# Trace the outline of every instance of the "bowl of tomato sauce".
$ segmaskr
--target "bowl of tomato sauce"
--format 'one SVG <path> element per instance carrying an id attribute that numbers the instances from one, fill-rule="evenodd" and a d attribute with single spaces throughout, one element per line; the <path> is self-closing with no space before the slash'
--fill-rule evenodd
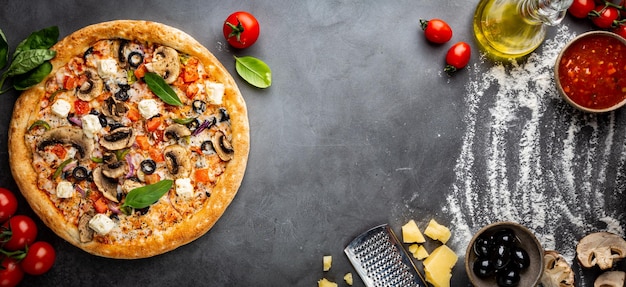
<path id="1" fill-rule="evenodd" d="M 626 103 L 626 39 L 614 33 L 605 31 L 593 31 L 584 33 L 576 37 L 565 46 L 558 56 L 555 65 L 555 80 L 557 88 L 560 94 L 568 103 L 582 111 L 596 113 L 612 111 L 621 107 Z"/>

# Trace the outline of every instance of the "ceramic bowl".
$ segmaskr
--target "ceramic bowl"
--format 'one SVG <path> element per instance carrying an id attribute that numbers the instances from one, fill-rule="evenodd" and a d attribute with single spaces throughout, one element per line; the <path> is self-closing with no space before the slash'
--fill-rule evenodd
<path id="1" fill-rule="evenodd" d="M 555 81 L 558 92 L 566 101 L 574 107 L 585 112 L 598 113 L 611 111 L 619 108 L 626 104 L 626 71 L 624 67 L 626 63 L 626 39 L 614 33 L 605 31 L 593 31 L 581 34 L 566 44 L 557 57 L 554 68 Z"/>
<path id="2" fill-rule="evenodd" d="M 544 250 L 539 242 L 532 232 L 525 227 L 515 222 L 496 222 L 482 228 L 473 236 L 467 248 L 465 256 L 465 266 L 466 272 L 473 286 L 478 287 L 493 287 L 497 286 L 496 275 L 494 275 L 483 278 L 478 277 L 473 270 L 473 266 L 478 257 L 474 249 L 474 245 L 479 238 L 490 238 L 500 231 L 508 229 L 513 232 L 516 246 L 526 251 L 530 260 L 528 267 L 520 272 L 520 280 L 517 286 L 524 287 L 535 286 L 539 284 L 544 268 Z"/>

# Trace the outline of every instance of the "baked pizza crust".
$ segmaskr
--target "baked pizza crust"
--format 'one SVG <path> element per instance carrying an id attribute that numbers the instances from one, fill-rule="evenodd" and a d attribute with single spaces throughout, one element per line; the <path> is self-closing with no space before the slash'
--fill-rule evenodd
<path id="1" fill-rule="evenodd" d="M 77 55 L 81 55 L 91 45 L 99 40 L 120 38 L 150 42 L 165 45 L 187 54 L 197 57 L 205 65 L 213 65 L 218 73 L 212 74 L 226 86 L 223 102 L 231 117 L 232 144 L 236 152 L 211 193 L 210 203 L 191 217 L 169 229 L 159 236 L 151 236 L 143 240 L 122 245 L 104 244 L 94 240 L 87 243 L 80 243 L 77 227 L 66 220 L 52 203 L 46 193 L 37 187 L 37 174 L 32 166 L 33 154 L 25 140 L 25 135 L 30 124 L 36 120 L 41 98 L 45 93 L 44 86 L 46 79 L 36 86 L 22 93 L 15 104 L 9 130 L 9 151 L 11 171 L 19 188 L 31 207 L 47 226 L 53 230 L 56 234 L 72 244 L 92 254 L 105 257 L 130 259 L 150 257 L 169 251 L 194 240 L 206 233 L 216 223 L 237 193 L 245 172 L 249 150 L 249 126 L 245 102 L 232 77 L 216 57 L 192 37 L 180 30 L 163 24 L 147 21 L 120 20 L 91 25 L 74 32 L 52 47 L 58 54 L 51 61 L 53 69 L 49 77 L 53 75 L 71 59 Z"/>

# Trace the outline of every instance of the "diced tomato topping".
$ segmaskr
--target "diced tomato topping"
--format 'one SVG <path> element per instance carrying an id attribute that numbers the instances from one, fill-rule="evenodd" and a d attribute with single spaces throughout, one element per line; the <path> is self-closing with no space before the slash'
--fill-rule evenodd
<path id="1" fill-rule="evenodd" d="M 186 90 L 186 96 L 192 100 L 199 91 L 198 85 L 192 84 L 193 85 L 189 85 Z"/>
<path id="2" fill-rule="evenodd" d="M 157 116 L 149 119 L 146 122 L 146 127 L 147 131 L 152 132 L 156 131 L 162 124 L 163 122 L 162 118 Z"/>
<path id="3" fill-rule="evenodd" d="M 55 154 L 59 159 L 63 159 L 65 158 L 67 154 L 67 150 L 60 144 L 56 144 L 51 148 L 51 152 Z"/>
<path id="4" fill-rule="evenodd" d="M 151 146 L 149 142 L 148 137 L 144 135 L 140 135 L 136 136 L 136 141 L 140 149 L 144 150 L 148 150 Z"/>
<path id="5" fill-rule="evenodd" d="M 90 110 L 90 106 L 89 102 L 84 101 L 80 100 L 76 100 L 74 103 L 74 107 L 75 111 L 76 114 L 81 115 L 87 114 Z"/>
<path id="6" fill-rule="evenodd" d="M 105 198 L 103 197 L 99 197 L 94 203 L 94 208 L 97 213 L 105 213 L 108 209 L 107 203 Z"/>
<path id="7" fill-rule="evenodd" d="M 210 182 L 209 169 L 199 169 L 195 171 L 194 176 L 196 182 L 208 183 Z"/>
<path id="8" fill-rule="evenodd" d="M 131 106 L 131 107 L 128 111 L 127 115 L 129 119 L 133 122 L 134 122 L 138 121 L 141 117 L 141 115 L 138 110 L 138 109 L 133 106 Z"/>
<path id="9" fill-rule="evenodd" d="M 198 68 L 198 59 L 193 57 L 188 59 L 187 64 L 184 68 L 183 77 L 184 82 L 188 83 L 190 82 L 194 82 L 199 79 Z"/>
<path id="10" fill-rule="evenodd" d="M 156 162 L 162 162 L 164 161 L 164 157 L 162 153 L 159 149 L 152 147 L 150 147 L 148 151 L 149 154 L 152 159 Z"/>
<path id="11" fill-rule="evenodd" d="M 77 87 L 76 78 L 71 76 L 65 76 L 63 80 L 63 85 L 64 89 L 68 90 L 72 90 L 76 88 Z"/>
<path id="12" fill-rule="evenodd" d="M 147 67 L 146 69 L 145 64 L 142 63 L 141 65 L 137 67 L 137 68 L 134 72 L 135 77 L 138 79 L 140 79 L 144 77 L 147 71 Z"/>

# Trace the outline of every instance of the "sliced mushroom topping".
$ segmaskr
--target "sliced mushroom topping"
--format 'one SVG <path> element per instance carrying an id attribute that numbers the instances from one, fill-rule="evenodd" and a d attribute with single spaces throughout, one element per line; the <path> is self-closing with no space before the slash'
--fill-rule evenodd
<path id="1" fill-rule="evenodd" d="M 123 177 L 126 173 L 126 165 L 124 161 L 117 161 L 117 162 L 104 165 L 102 168 L 102 173 L 107 177 L 114 179 Z"/>
<path id="2" fill-rule="evenodd" d="M 614 262 L 625 257 L 626 257 L 626 240 L 615 234 L 607 232 L 597 232 L 595 233 L 591 233 L 580 240 L 577 246 L 577 258 L 582 266 L 589 268 L 598 265 L 602 270 L 606 270 L 612 268 Z"/>
<path id="3" fill-rule="evenodd" d="M 626 279 L 626 272 L 622 271 L 607 271 L 598 276 L 594 282 L 594 287 L 623 287 Z"/>
<path id="4" fill-rule="evenodd" d="M 94 232 L 90 227 L 89 229 L 89 222 L 94 215 L 94 211 L 90 209 L 90 211 L 82 215 L 79 219 L 78 226 L 79 238 L 80 242 L 85 243 L 90 242 L 93 240 L 93 236 Z"/>
<path id="5" fill-rule="evenodd" d="M 562 255 L 555 251 L 551 250 L 546 250 L 544 253 L 544 270 L 541 278 L 541 282 L 544 287 L 574 287 L 574 274 L 570 266 L 566 260 Z"/>
<path id="6" fill-rule="evenodd" d="M 128 110 L 128 107 L 124 104 L 126 103 L 116 101 L 113 97 L 108 97 L 104 102 L 103 114 L 108 117 L 115 119 L 113 120 L 118 120 L 125 115 L 125 114 Z"/>
<path id="7" fill-rule="evenodd" d="M 37 150 L 41 152 L 49 145 L 58 144 L 69 144 L 77 149 L 79 158 L 81 160 L 89 159 L 92 153 L 94 147 L 93 145 L 93 141 L 84 134 L 81 128 L 70 126 L 63 127 L 59 127 L 45 132 L 42 136 L 40 141 L 37 146 Z"/>
<path id="8" fill-rule="evenodd" d="M 134 143 L 135 135 L 132 128 L 126 127 L 122 127 L 124 128 L 119 128 L 112 131 L 107 135 L 103 136 L 100 140 L 100 144 L 105 148 L 111 151 L 119 150 L 130 147 Z"/>
<path id="9" fill-rule="evenodd" d="M 184 125 L 175 123 L 169 126 L 165 129 L 164 134 L 166 137 L 171 138 L 177 140 L 181 138 L 186 137 L 191 135 L 191 131 Z"/>
<path id="10" fill-rule="evenodd" d="M 170 173 L 177 178 L 188 177 L 191 169 L 191 159 L 186 149 L 178 144 L 167 146 L 164 150 L 164 156 L 167 168 Z"/>
<path id="11" fill-rule="evenodd" d="M 87 79 L 83 84 L 76 88 L 76 92 L 75 93 L 78 98 L 84 101 L 90 101 L 100 95 L 103 91 L 104 84 L 103 80 L 99 77 L 98 73 L 92 70 L 87 70 L 84 74 Z"/>
<path id="12" fill-rule="evenodd" d="M 220 158 L 220 159 L 224 161 L 228 161 L 232 160 L 234 153 L 234 151 L 231 143 L 221 131 L 215 134 L 212 140 L 214 150 Z"/>
<path id="13" fill-rule="evenodd" d="M 150 66 L 153 72 L 157 73 L 164 79 L 166 83 L 170 84 L 174 82 L 178 77 L 180 73 L 180 61 L 178 53 L 175 49 L 169 47 L 161 46 L 154 51 L 153 58 L 152 62 Z"/>
<path id="14" fill-rule="evenodd" d="M 118 194 L 117 188 L 118 184 L 117 180 L 110 178 L 106 177 L 103 173 L 102 167 L 97 167 L 93 172 L 93 176 L 94 182 L 98 188 L 102 193 L 104 197 L 115 202 L 119 202 L 117 194 Z"/>

